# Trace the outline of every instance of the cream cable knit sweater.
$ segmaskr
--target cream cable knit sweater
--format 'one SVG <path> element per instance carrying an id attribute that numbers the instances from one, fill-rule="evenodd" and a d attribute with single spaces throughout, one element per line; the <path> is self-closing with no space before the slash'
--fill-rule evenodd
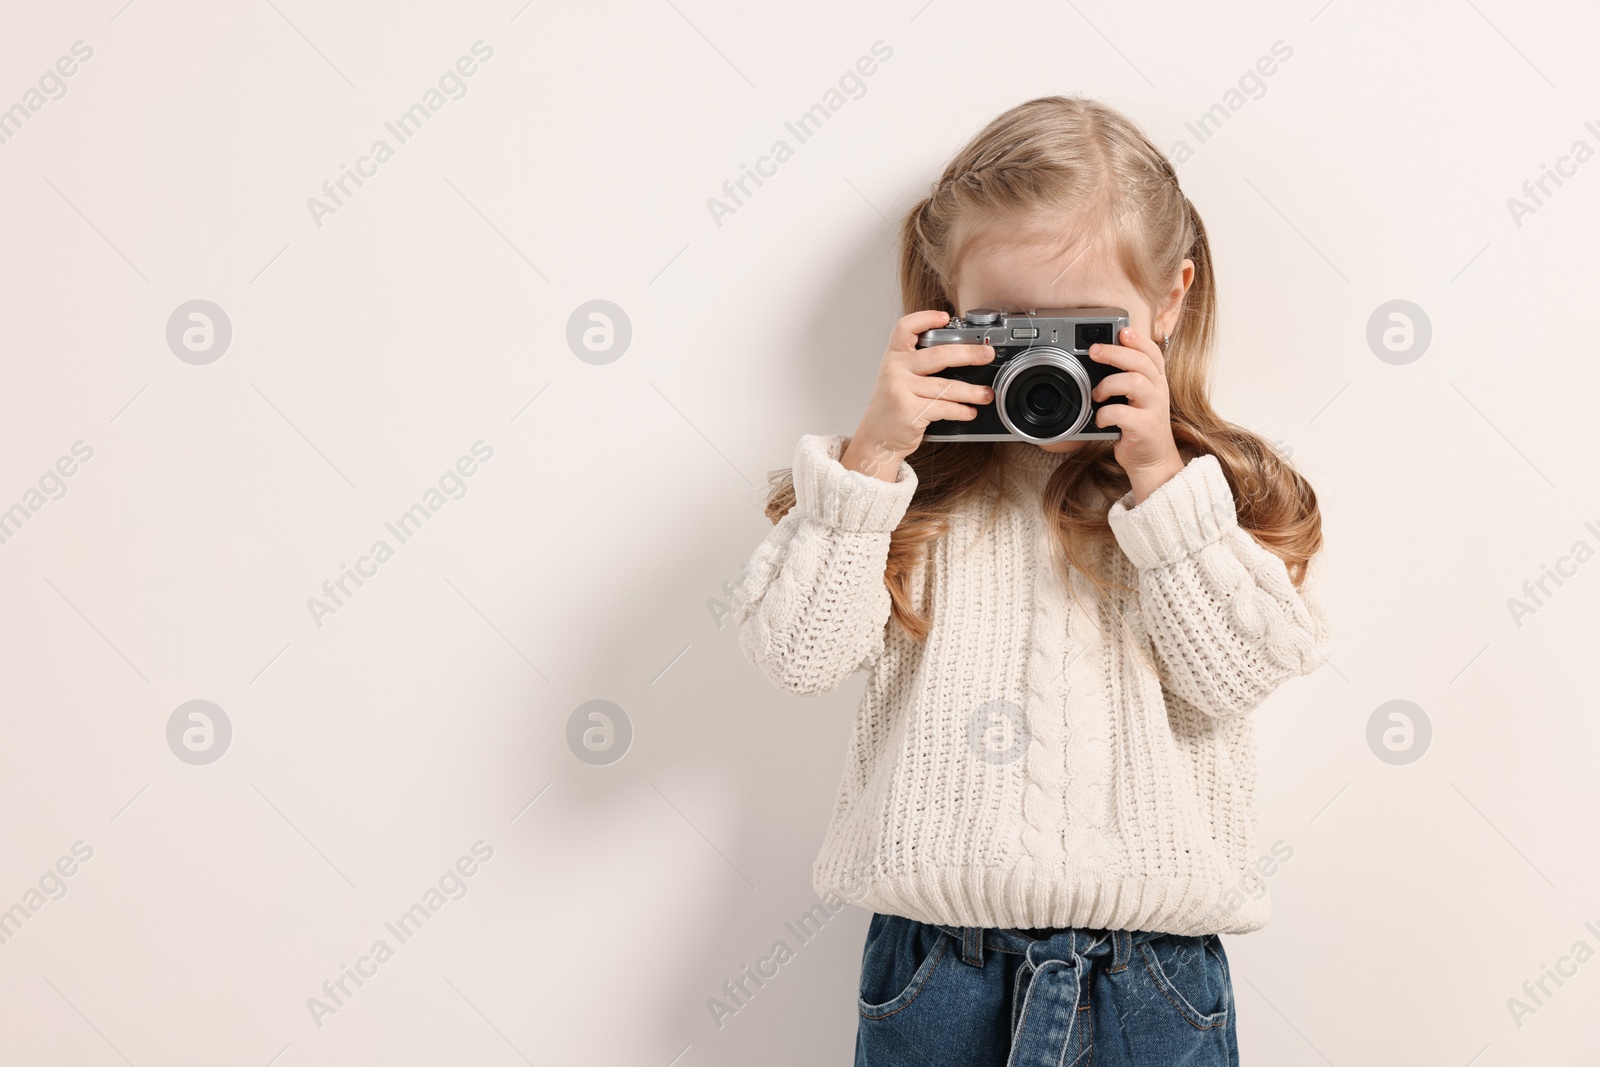
<path id="1" fill-rule="evenodd" d="M 1297 592 L 1283 563 L 1237 525 L 1233 497 L 1215 456 L 1198 456 L 1136 508 L 1128 495 L 1110 507 L 1115 575 L 1138 592 L 1107 603 L 1074 574 L 1075 599 L 1065 588 L 1039 502 L 1044 481 L 1063 459 L 1026 442 L 1002 442 L 1008 460 L 1002 507 L 987 530 L 982 502 L 965 508 L 913 576 L 912 599 L 933 627 L 920 646 L 893 624 L 883 577 L 889 543 L 917 488 L 916 474 L 904 461 L 893 484 L 846 468 L 838 461 L 848 437 L 803 435 L 792 462 L 797 502 L 757 547 L 733 601 L 743 652 L 775 685 L 802 695 L 832 690 L 857 669 L 870 668 L 830 823 L 813 868 L 813 887 L 868 908 L 933 923 L 990 927 L 1148 929 L 1186 935 L 1248 932 L 1265 924 L 1271 904 L 1256 871 L 1255 755 L 1250 712 L 1283 682 L 1317 667 L 1329 636 L 1317 591 L 1318 560 Z"/>

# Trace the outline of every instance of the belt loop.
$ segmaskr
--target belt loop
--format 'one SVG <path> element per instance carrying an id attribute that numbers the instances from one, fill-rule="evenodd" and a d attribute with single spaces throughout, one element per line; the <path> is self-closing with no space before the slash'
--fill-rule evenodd
<path id="1" fill-rule="evenodd" d="M 1126 968 L 1131 961 L 1132 947 L 1132 936 L 1129 930 L 1118 929 L 1111 931 L 1112 946 L 1113 950 L 1112 961 L 1108 973 L 1116 973 Z"/>
<path id="2" fill-rule="evenodd" d="M 962 961 L 980 968 L 984 966 L 983 949 L 983 928 L 967 926 L 962 928 Z"/>

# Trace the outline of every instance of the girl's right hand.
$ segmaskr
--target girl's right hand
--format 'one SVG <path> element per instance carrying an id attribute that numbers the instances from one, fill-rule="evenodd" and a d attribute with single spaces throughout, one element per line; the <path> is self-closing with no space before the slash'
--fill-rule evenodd
<path id="1" fill-rule="evenodd" d="M 976 405 L 993 402 L 993 391 L 989 387 L 934 375 L 950 366 L 987 364 L 995 357 L 992 346 L 948 344 L 917 348 L 917 336 L 924 331 L 946 325 L 951 317 L 946 311 L 916 311 L 900 319 L 892 331 L 864 417 L 839 460 L 846 467 L 893 483 L 897 476 L 900 461 L 920 446 L 926 426 L 937 420 L 973 420 L 977 415 Z"/>

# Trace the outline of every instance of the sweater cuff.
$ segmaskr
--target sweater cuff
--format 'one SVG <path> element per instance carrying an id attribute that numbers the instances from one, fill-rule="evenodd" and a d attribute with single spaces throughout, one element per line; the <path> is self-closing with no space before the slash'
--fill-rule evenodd
<path id="1" fill-rule="evenodd" d="M 1182 469 L 1148 496 L 1141 504 L 1134 506 L 1131 490 L 1111 506 L 1107 520 L 1126 556 L 1140 570 L 1176 562 L 1217 541 L 1238 525 L 1233 495 L 1216 456 L 1202 453 L 1188 461 Z"/>
<path id="2" fill-rule="evenodd" d="M 909 505 L 917 484 L 915 472 L 904 459 L 900 460 L 896 481 L 891 482 L 844 467 L 839 458 L 850 440 L 846 435 L 802 435 L 796 449 L 793 466 L 793 477 L 797 510 L 803 515 L 838 529 L 855 532 L 892 532 L 899 524 Z"/>

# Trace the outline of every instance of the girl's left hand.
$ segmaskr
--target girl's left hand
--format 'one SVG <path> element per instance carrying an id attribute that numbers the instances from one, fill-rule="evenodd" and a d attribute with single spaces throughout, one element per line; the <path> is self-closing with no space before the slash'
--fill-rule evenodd
<path id="1" fill-rule="evenodd" d="M 1136 506 L 1185 466 L 1176 446 L 1171 424 L 1168 386 L 1164 371 L 1164 354 L 1151 338 L 1132 328 L 1125 328 L 1117 345 L 1094 344 L 1089 351 L 1090 358 L 1121 370 L 1104 378 L 1093 390 L 1090 397 L 1098 403 L 1113 395 L 1127 397 L 1127 404 L 1103 405 L 1096 414 L 1095 423 L 1100 428 L 1118 427 L 1122 433 L 1114 448 L 1115 457 L 1130 479 Z"/>

